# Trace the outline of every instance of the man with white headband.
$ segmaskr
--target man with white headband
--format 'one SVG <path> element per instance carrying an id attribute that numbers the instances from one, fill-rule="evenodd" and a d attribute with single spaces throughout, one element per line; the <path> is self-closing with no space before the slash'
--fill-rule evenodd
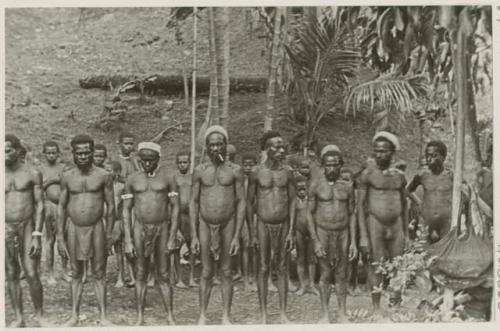
<path id="1" fill-rule="evenodd" d="M 373 148 L 375 164 L 367 167 L 361 174 L 359 179 L 358 212 L 358 217 L 360 232 L 360 249 L 370 262 L 378 262 L 382 259 L 392 259 L 403 254 L 404 247 L 408 240 L 408 216 L 407 201 L 405 192 L 406 182 L 403 172 L 391 166 L 391 162 L 394 154 L 400 147 L 398 139 L 394 134 L 384 131 L 376 133 L 373 139 Z M 380 315 L 380 305 L 381 293 L 379 289 L 383 282 L 383 276 L 375 272 L 377 267 L 370 263 L 368 271 L 368 282 L 372 292 L 372 302 L 375 315 Z M 398 306 L 401 301 L 401 293 L 396 291 L 392 293 L 390 300 L 391 304 Z"/>
<path id="2" fill-rule="evenodd" d="M 247 219 L 253 219 L 254 209 L 257 216 L 256 226 L 249 222 L 253 245 L 260 255 L 260 265 L 257 279 L 261 324 L 267 324 L 267 303 L 268 281 L 270 275 L 271 249 L 274 253 L 278 278 L 278 286 L 280 306 L 280 318 L 282 323 L 288 323 L 289 319 L 286 313 L 288 285 L 287 264 L 288 253 L 292 250 L 295 244 L 295 183 L 292 169 L 283 164 L 286 151 L 284 141 L 280 134 L 274 131 L 267 131 L 261 139 L 261 149 L 267 151 L 267 159 L 263 164 L 253 169 L 249 177 L 247 200 Z"/>
<path id="3" fill-rule="evenodd" d="M 240 234 L 245 214 L 245 199 L 243 189 L 243 175 L 241 167 L 231 162 L 226 162 L 226 153 L 228 138 L 226 130 L 220 126 L 214 125 L 207 129 L 205 135 L 206 148 L 210 161 L 197 166 L 193 174 L 193 183 L 190 210 L 192 237 L 191 247 L 194 254 L 201 250 L 202 272 L 200 282 L 200 313 L 198 324 L 206 324 L 207 320 L 206 313 L 213 281 L 215 263 L 219 263 L 223 304 L 223 313 L 222 324 L 231 324 L 230 312 L 232 301 L 233 288 L 231 268 L 232 256 L 238 255 Z"/>
<path id="4" fill-rule="evenodd" d="M 175 239 L 178 223 L 179 206 L 177 185 L 171 174 L 164 168 L 158 166 L 161 154 L 161 148 L 158 144 L 151 142 L 143 142 L 138 145 L 140 162 L 143 169 L 130 175 L 125 184 L 125 191 L 122 197 L 124 204 L 123 211 L 125 239 L 125 253 L 129 259 L 134 261 L 135 266 L 136 283 L 135 287 L 138 317 L 136 325 L 144 325 L 144 308 L 148 276 L 155 269 L 155 276 L 165 307 L 169 324 L 175 324 L 173 313 L 173 285 L 169 279 L 170 253 L 175 247 Z M 132 211 L 135 217 L 135 221 L 132 227 Z M 155 268 L 150 263 L 152 255 Z M 169 223 L 169 207 L 171 211 L 171 218 Z"/>
<path id="5" fill-rule="evenodd" d="M 343 159 L 340 149 L 335 145 L 328 145 L 323 148 L 320 155 L 323 171 L 322 176 L 313 180 L 309 189 L 308 200 L 308 224 L 315 251 L 318 258 L 321 274 L 319 285 L 322 311 L 321 323 L 330 323 L 328 309 L 331 292 L 330 275 L 333 268 L 335 278 L 338 307 L 337 322 L 346 322 L 347 273 L 348 261 L 354 259 L 357 255 L 357 249 L 355 244 L 356 232 L 355 201 L 353 188 L 350 182 L 344 181 L 341 177 L 341 169 L 343 165 Z"/>

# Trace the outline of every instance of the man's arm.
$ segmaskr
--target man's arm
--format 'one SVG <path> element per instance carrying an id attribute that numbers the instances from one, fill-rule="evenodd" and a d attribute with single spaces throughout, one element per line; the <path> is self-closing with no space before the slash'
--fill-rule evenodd
<path id="1" fill-rule="evenodd" d="M 316 199 L 315 186 L 316 188 L 315 182 L 312 182 L 309 187 L 308 192 L 308 196 L 307 211 L 306 216 L 307 214 L 307 223 L 309 231 L 311 238 L 315 243 L 319 242 L 319 239 L 317 233 L 313 214 L 316 210 Z"/>
<path id="2" fill-rule="evenodd" d="M 200 192 L 201 187 L 200 178 L 200 171 L 197 167 L 193 173 L 192 182 L 191 201 L 190 199 L 189 213 L 191 228 L 191 235 L 194 241 L 198 243 L 198 238 L 197 227 L 199 214 Z"/>
<path id="3" fill-rule="evenodd" d="M 105 177 L 104 194 L 104 198 L 107 209 L 106 210 L 106 232 L 107 238 L 108 240 L 111 236 L 114 224 L 116 217 L 115 213 L 114 190 L 112 177 L 110 174 L 106 174 Z"/>
<path id="4" fill-rule="evenodd" d="M 293 175 L 292 171 L 288 171 L 288 199 L 289 213 L 290 225 L 289 230 L 289 234 L 293 236 L 295 235 L 295 222 L 296 200 L 295 198 L 296 196 L 295 179 Z"/>
<path id="5" fill-rule="evenodd" d="M 172 175 L 169 179 L 170 183 L 170 191 L 168 195 L 169 197 L 170 209 L 169 207 L 171 223 L 170 232 L 170 236 L 169 240 L 170 246 L 167 245 L 167 249 L 169 250 L 174 248 L 174 245 L 178 227 L 179 209 L 179 190 L 175 179 Z"/>
<path id="6" fill-rule="evenodd" d="M 61 187 L 58 206 L 57 209 L 57 237 L 59 254 L 63 257 L 69 258 L 69 254 L 67 250 L 65 237 L 64 235 L 64 231 L 66 227 L 67 211 L 67 205 L 69 201 L 69 190 L 67 180 L 63 174 L 61 181 Z"/>
<path id="7" fill-rule="evenodd" d="M 360 231 L 360 247 L 364 247 L 368 248 L 368 235 L 366 222 L 365 207 L 367 193 L 369 184 L 368 179 L 368 175 L 367 170 L 364 170 L 360 176 L 359 184 L 358 197 L 357 207 L 358 217 L 358 223 Z"/>
<path id="8" fill-rule="evenodd" d="M 236 207 L 236 228 L 234 238 L 240 238 L 241 229 L 245 220 L 246 212 L 246 202 L 244 188 L 244 178 L 243 173 L 241 167 L 237 167 L 234 172 L 235 174 L 235 191 L 237 204 Z"/>
<path id="9" fill-rule="evenodd" d="M 130 175 L 125 184 L 124 193 L 122 196 L 123 205 L 123 209 L 122 214 L 123 212 L 124 232 L 124 240 L 126 245 L 132 245 L 131 225 L 132 215 L 131 216 L 134 201 L 133 194 L 133 190 L 131 181 L 131 177 Z"/>
<path id="10" fill-rule="evenodd" d="M 35 232 L 41 232 L 43 228 L 44 220 L 44 203 L 43 188 L 42 190 L 43 184 L 43 179 L 41 173 L 35 169 L 34 174 L 33 183 L 34 181 L 33 190 L 33 194 L 35 206 Z"/>
<path id="11" fill-rule="evenodd" d="M 357 231 L 357 223 L 355 211 L 355 196 L 353 187 L 352 186 L 349 188 L 348 201 L 348 208 L 350 236 L 350 242 L 355 244 L 356 243 Z"/>
<path id="12" fill-rule="evenodd" d="M 407 186 L 406 190 L 407 190 L 408 197 L 415 203 L 419 206 L 421 205 L 421 201 L 415 193 L 414 193 L 418 187 L 419 186 L 421 185 L 421 177 L 419 174 L 415 175 Z"/>
<path id="13" fill-rule="evenodd" d="M 257 170 L 253 169 L 248 178 L 247 196 L 246 207 L 246 217 L 250 235 L 253 242 L 257 235 L 256 228 L 256 224 L 254 227 L 253 217 L 254 219 L 254 202 L 256 195 L 257 184 L 256 180 L 257 176 Z"/>

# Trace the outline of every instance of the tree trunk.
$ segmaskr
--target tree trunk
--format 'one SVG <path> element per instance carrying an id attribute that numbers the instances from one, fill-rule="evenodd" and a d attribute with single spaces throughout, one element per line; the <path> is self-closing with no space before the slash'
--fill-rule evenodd
<path id="1" fill-rule="evenodd" d="M 193 61 L 192 84 L 192 101 L 191 124 L 191 157 L 190 172 L 193 173 L 194 169 L 196 149 L 196 125 L 195 121 L 196 117 L 196 72 L 197 68 L 196 64 L 197 48 L 197 9 L 195 6 L 193 9 Z"/>
<path id="2" fill-rule="evenodd" d="M 273 30 L 273 35 L 269 65 L 269 77 L 267 90 L 266 97 L 266 112 L 264 122 L 264 132 L 272 130 L 272 124 L 275 106 L 276 83 L 277 71 L 279 62 L 279 58 L 282 53 L 280 51 L 281 44 L 280 39 L 281 23 L 281 19 L 283 11 L 283 7 L 277 7 L 275 11 L 274 23 Z"/>
<path id="3" fill-rule="evenodd" d="M 218 87 L 218 103 L 220 114 L 220 123 L 222 126 L 227 128 L 227 124 L 229 105 L 229 91 L 230 87 L 229 72 L 230 41 L 229 36 L 229 7 L 218 7 L 214 9 L 214 20 L 215 42 L 215 50 L 217 59 Z"/>
<path id="4" fill-rule="evenodd" d="M 183 75 L 184 93 L 184 97 L 186 109 L 188 109 L 189 105 L 189 82 L 187 70 L 187 55 L 183 53 L 183 72 L 182 70 Z"/>

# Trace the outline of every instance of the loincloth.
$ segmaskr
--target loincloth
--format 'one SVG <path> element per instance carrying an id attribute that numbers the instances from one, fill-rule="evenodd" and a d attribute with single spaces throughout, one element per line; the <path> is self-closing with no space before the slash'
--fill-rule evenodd
<path id="1" fill-rule="evenodd" d="M 73 250 L 76 261 L 85 261 L 89 260 L 93 258 L 95 253 L 94 250 L 96 232 L 101 231 L 105 231 L 103 222 L 102 218 L 93 225 L 87 226 L 81 226 L 74 224 L 74 222 L 70 221 L 68 227 L 68 242 L 73 244 Z"/>
<path id="2" fill-rule="evenodd" d="M 349 231 L 347 227 L 343 229 L 339 230 L 327 230 L 317 226 L 317 232 L 319 241 L 326 253 L 326 258 L 330 265 L 333 267 L 337 266 L 339 262 L 347 258 L 347 251 L 349 240 Z"/>
<path id="3" fill-rule="evenodd" d="M 397 219 L 396 222 L 390 225 L 386 225 L 379 221 L 375 216 L 369 214 L 367 215 L 368 227 L 371 233 L 374 229 L 380 232 L 381 239 L 388 241 L 396 239 L 398 232 L 401 232 L 402 230 L 400 218 Z"/>
<path id="4" fill-rule="evenodd" d="M 134 226 L 136 229 L 140 231 L 140 236 L 143 247 L 143 254 L 145 258 L 151 257 L 155 249 L 157 241 L 160 236 L 162 229 L 163 223 L 155 224 L 149 224 L 143 223 L 136 219 Z"/>
<path id="5" fill-rule="evenodd" d="M 280 244 L 282 241 L 282 232 L 284 227 L 284 223 L 275 224 L 263 223 L 265 226 L 270 237 L 271 245 L 271 249 L 275 252 L 279 252 L 280 250 Z"/>
<path id="6" fill-rule="evenodd" d="M 245 222 L 242 227 L 241 232 L 241 238 L 242 246 L 245 247 L 249 247 L 251 246 L 250 237 L 250 233 L 249 228 L 247 223 Z"/>
<path id="7" fill-rule="evenodd" d="M 24 221 L 13 223 L 5 223 L 5 239 L 6 259 L 16 259 L 22 253 L 23 249 L 25 229 L 28 224 L 32 224 L 32 220 L 30 219 Z"/>
<path id="8" fill-rule="evenodd" d="M 215 225 L 206 223 L 206 224 L 210 231 L 210 250 L 212 253 L 214 260 L 217 261 L 219 260 L 221 247 L 221 233 L 223 225 L 224 224 L 219 224 Z"/>

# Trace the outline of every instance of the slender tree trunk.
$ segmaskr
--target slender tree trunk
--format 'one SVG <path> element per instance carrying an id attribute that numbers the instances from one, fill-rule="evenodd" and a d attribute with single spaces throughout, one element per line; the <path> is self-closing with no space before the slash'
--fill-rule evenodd
<path id="1" fill-rule="evenodd" d="M 215 42 L 215 50 L 217 58 L 217 66 L 218 78 L 217 82 L 218 88 L 218 103 L 220 114 L 220 123 L 223 127 L 227 127 L 227 123 L 229 107 L 229 62 L 230 50 L 229 27 L 229 7 L 218 7 L 214 9 L 214 20 Z"/>
<path id="2" fill-rule="evenodd" d="M 184 88 L 184 94 L 185 104 L 186 108 L 189 108 L 189 86 L 188 82 L 187 63 L 187 56 L 183 51 L 183 71 L 182 69 Z"/>
<path id="3" fill-rule="evenodd" d="M 196 72 L 197 68 L 196 64 L 197 50 L 197 7 L 194 7 L 193 12 L 193 61 L 192 84 L 192 101 L 191 124 L 191 159 L 190 172 L 193 173 L 195 161 L 196 147 L 196 121 L 195 123 L 196 117 Z"/>
<path id="4" fill-rule="evenodd" d="M 279 59 L 281 53 L 280 50 L 281 43 L 280 42 L 281 20 L 283 9 L 282 7 L 277 7 L 275 11 L 273 34 L 269 66 L 269 81 L 266 96 L 266 112 L 264 122 L 264 131 L 268 131 L 272 130 L 272 125 L 275 106 L 276 82 Z"/>

